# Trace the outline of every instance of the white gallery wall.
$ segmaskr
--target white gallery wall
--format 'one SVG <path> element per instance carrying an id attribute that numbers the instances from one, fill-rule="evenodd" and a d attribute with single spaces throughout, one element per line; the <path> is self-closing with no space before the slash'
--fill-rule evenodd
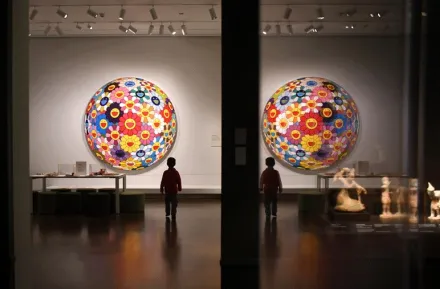
<path id="1" fill-rule="evenodd" d="M 221 135 L 221 39 L 214 37 L 144 38 L 138 37 L 114 38 L 78 38 L 30 39 L 30 173 L 57 171 L 58 164 L 72 164 L 79 160 L 95 164 L 99 163 L 90 152 L 83 136 L 82 119 L 87 103 L 97 89 L 112 79 L 125 76 L 132 76 L 144 78 L 157 84 L 167 93 L 175 106 L 178 119 L 178 134 L 176 143 L 170 155 L 177 159 L 177 166 L 182 176 L 184 187 L 217 192 L 221 181 L 221 148 L 211 139 Z M 346 88 L 355 100 L 359 108 L 361 120 L 361 134 L 355 149 L 342 165 L 349 165 L 358 160 L 368 160 L 381 171 L 396 172 L 400 169 L 401 114 L 403 55 L 402 41 L 398 38 L 313 38 L 267 38 L 262 40 L 261 77 L 261 108 L 276 89 L 290 80 L 305 76 L 319 76 L 329 78 Z M 128 188 L 157 188 L 166 163 L 161 164 L 142 173 L 130 174 L 127 178 Z M 305 188 L 316 186 L 316 176 L 298 174 L 278 165 L 286 187 Z M 231 107 L 240 107 L 240 93 L 245 93 L 245 83 L 242 91 L 231 91 Z M 83 186 L 112 185 L 110 181 L 80 180 Z M 80 185 L 78 180 L 55 180 L 50 185 Z M 269 154 L 261 141 L 261 165 Z M 237 70 L 241 66 L 237 60 Z"/>

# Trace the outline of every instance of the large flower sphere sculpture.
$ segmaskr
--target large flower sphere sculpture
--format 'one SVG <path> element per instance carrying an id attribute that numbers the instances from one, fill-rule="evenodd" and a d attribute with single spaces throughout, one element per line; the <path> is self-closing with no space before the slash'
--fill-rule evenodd
<path id="1" fill-rule="evenodd" d="M 165 93 L 156 85 L 140 78 L 126 77 L 116 79 L 106 84 L 98 90 L 89 102 L 86 109 L 84 118 L 85 126 L 85 134 L 88 145 L 94 155 L 99 159 L 118 169 L 127 170 L 140 170 L 153 166 L 170 151 L 176 139 L 177 127 L 176 115 L 173 104 Z"/>
<path id="2" fill-rule="evenodd" d="M 330 167 L 347 156 L 356 144 L 359 131 L 359 118 L 357 106 L 347 91 L 339 85 L 327 79 L 315 77 L 305 77 L 287 83 L 278 89 L 269 100 L 264 109 L 262 129 L 265 143 L 270 152 L 280 161 L 292 168 L 300 170 L 320 170 Z"/>

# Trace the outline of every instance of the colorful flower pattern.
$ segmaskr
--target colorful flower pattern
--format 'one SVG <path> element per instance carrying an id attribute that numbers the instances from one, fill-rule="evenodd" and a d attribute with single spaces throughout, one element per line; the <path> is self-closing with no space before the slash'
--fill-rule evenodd
<path id="1" fill-rule="evenodd" d="M 171 149 L 176 139 L 177 133 L 177 121 L 174 106 L 166 94 L 156 85 L 143 79 L 131 77 L 125 77 L 113 80 L 102 87 L 97 91 L 87 105 L 84 118 L 86 139 L 89 147 L 98 159 L 107 163 L 115 168 L 125 170 L 141 170 L 152 166 L 164 157 Z"/>
<path id="2" fill-rule="evenodd" d="M 317 77 L 305 77 L 287 83 L 277 90 L 267 102 L 264 108 L 262 124 L 262 130 L 264 141 L 270 152 L 280 161 L 295 169 L 302 170 L 320 170 L 325 169 L 344 159 L 351 151 L 355 145 L 359 132 L 359 120 L 358 109 L 354 101 L 344 88 L 330 80 Z"/>

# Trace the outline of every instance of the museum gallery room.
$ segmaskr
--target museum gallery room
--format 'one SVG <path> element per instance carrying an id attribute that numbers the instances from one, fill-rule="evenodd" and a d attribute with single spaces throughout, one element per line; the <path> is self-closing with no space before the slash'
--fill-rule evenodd
<path id="1" fill-rule="evenodd" d="M 435 171 L 439 141 L 437 135 L 436 102 L 432 84 L 424 71 L 432 53 L 423 37 L 428 29 L 428 11 L 424 3 L 399 0 L 261 0 L 259 4 L 196 0 L 31 0 L 24 6 L 15 2 L 12 23 L 22 31 L 14 34 L 16 48 L 20 37 L 27 44 L 15 52 L 13 65 L 23 65 L 13 71 L 14 83 L 14 131 L 14 160 L 27 175 L 14 178 L 15 288 L 54 289 L 109 289 L 326 288 L 433 288 L 440 228 L 440 182 Z"/>

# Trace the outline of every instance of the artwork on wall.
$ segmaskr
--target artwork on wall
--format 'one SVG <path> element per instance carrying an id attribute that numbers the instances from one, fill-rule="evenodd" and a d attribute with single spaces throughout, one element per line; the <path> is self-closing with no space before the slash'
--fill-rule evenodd
<path id="1" fill-rule="evenodd" d="M 317 77 L 304 77 L 287 83 L 278 89 L 268 101 L 264 108 L 262 124 L 262 132 L 266 146 L 276 159 L 289 167 L 301 171 L 313 171 L 326 169 L 343 159 L 348 155 L 355 145 L 359 134 L 359 116 L 357 107 L 353 99 L 345 89 L 331 80 Z"/>
<path id="2" fill-rule="evenodd" d="M 176 139 L 177 133 L 177 123 L 175 110 L 173 104 L 164 91 L 154 84 L 141 78 L 129 77 L 116 79 L 106 84 L 99 89 L 88 103 L 84 116 L 85 128 L 85 136 L 89 147 L 94 155 L 100 160 L 105 162 L 115 168 L 125 170 L 140 170 L 151 167 L 160 161 L 171 149 Z"/>

